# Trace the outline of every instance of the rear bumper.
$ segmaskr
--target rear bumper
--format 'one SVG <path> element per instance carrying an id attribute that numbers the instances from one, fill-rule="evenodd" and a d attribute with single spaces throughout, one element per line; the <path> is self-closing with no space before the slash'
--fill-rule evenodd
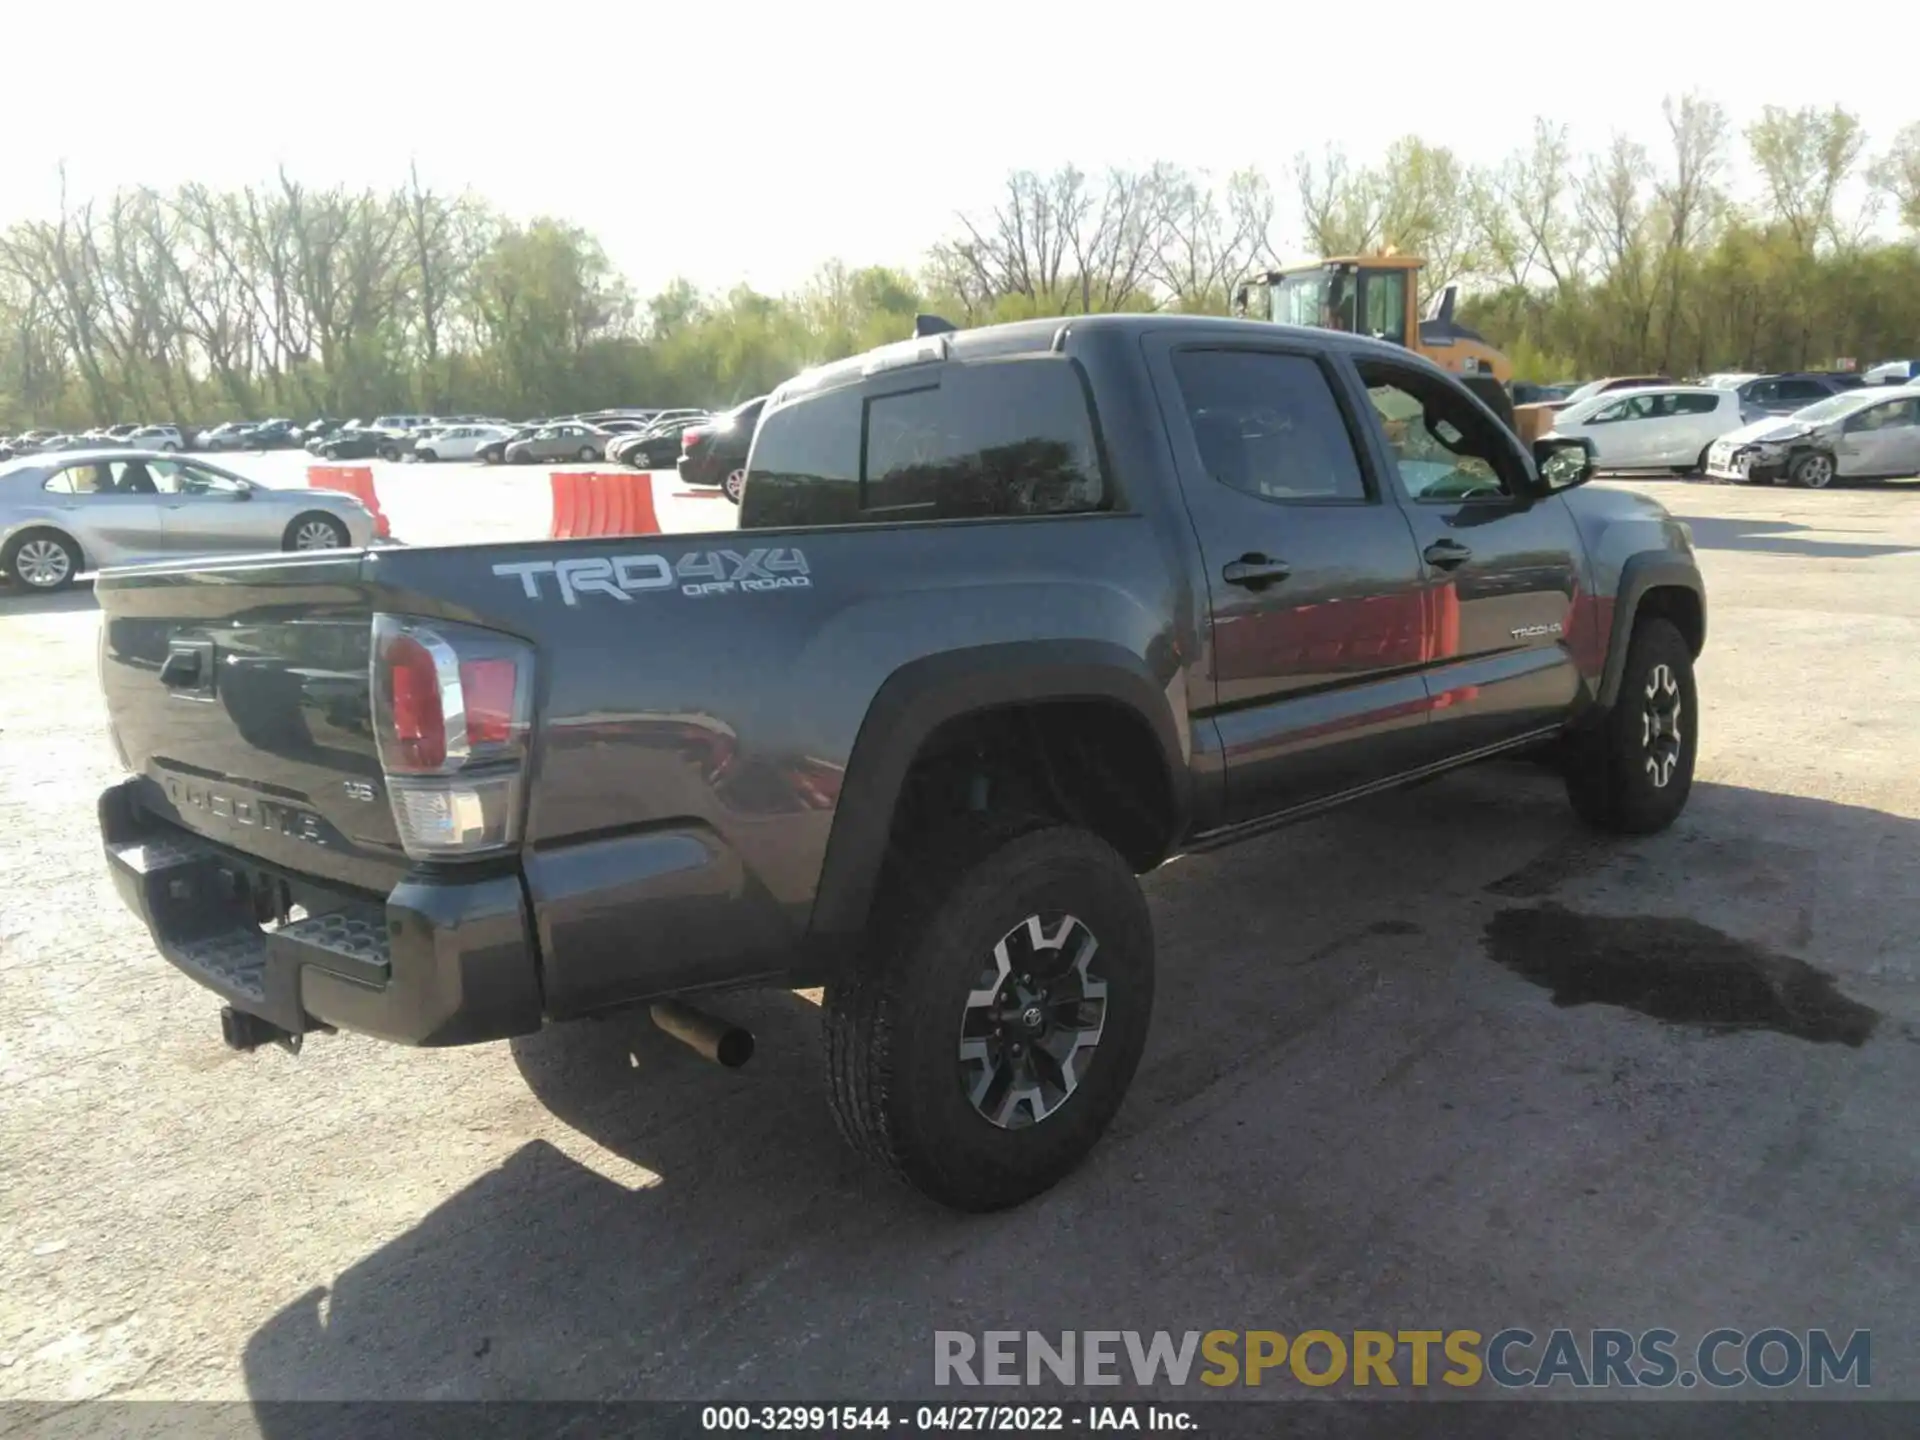
<path id="1" fill-rule="evenodd" d="M 441 1046 L 491 1040 L 536 1030 L 543 1020 L 538 960 L 522 885 L 513 874 L 447 881 L 408 876 L 382 902 L 323 889 L 207 840 L 138 806 L 132 780 L 105 790 L 98 805 L 108 869 L 123 900 L 146 924 L 163 957 L 234 1007 L 296 1035 L 324 1026 L 357 1031 L 403 1044 Z M 304 907 L 306 917 L 274 928 L 262 928 L 277 899 Z"/>

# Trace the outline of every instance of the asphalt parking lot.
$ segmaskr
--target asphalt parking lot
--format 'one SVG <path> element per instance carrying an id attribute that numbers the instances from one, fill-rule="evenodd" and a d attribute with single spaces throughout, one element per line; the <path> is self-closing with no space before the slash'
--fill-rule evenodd
<path id="1" fill-rule="evenodd" d="M 0 912 L 0 1397 L 897 1399 L 931 1394 L 934 1329 L 1589 1328 L 1872 1329 L 1874 1394 L 1920 1399 L 1915 1096 L 1920 1081 L 1920 487 L 1806 492 L 1647 484 L 1692 525 L 1711 593 L 1699 774 L 1691 807 L 1672 833 L 1635 843 L 1600 842 L 1577 829 L 1554 778 L 1522 764 L 1464 773 L 1227 851 L 1173 862 L 1148 879 L 1162 973 L 1150 1051 L 1114 1132 L 1086 1168 L 1036 1204 L 985 1219 L 941 1213 L 870 1174 L 839 1145 L 821 1092 L 815 1009 L 805 997 L 772 993 L 726 1007 L 757 1030 L 761 1053 L 741 1072 L 713 1069 L 636 1019 L 554 1029 L 513 1045 L 414 1053 L 348 1037 L 241 1057 L 220 1046 L 214 1000 L 168 968 L 114 895 L 97 853 L 92 799 L 115 775 L 95 690 L 92 597 L 0 598 Z M 381 491 L 401 539 L 544 535 L 544 490 L 527 472 L 379 466 Z M 725 501 L 673 499 L 668 529 L 732 524 Z"/>

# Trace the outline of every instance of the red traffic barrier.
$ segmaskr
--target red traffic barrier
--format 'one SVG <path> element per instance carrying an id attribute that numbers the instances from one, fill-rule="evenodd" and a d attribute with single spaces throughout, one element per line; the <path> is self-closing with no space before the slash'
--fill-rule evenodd
<path id="1" fill-rule="evenodd" d="M 308 487 L 348 494 L 361 501 L 373 514 L 375 523 L 374 534 L 382 538 L 390 538 L 390 523 L 379 503 L 370 466 L 308 466 Z"/>
<path id="2" fill-rule="evenodd" d="M 552 516 L 550 538 L 563 539 L 660 534 L 655 508 L 650 473 L 557 471 L 551 474 Z"/>

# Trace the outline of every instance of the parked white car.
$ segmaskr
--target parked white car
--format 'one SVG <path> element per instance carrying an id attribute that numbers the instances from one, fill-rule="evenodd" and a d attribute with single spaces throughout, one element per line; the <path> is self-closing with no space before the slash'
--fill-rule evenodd
<path id="1" fill-rule="evenodd" d="M 1832 396 L 1785 417 L 1769 417 L 1729 433 L 1711 447 L 1706 472 L 1709 478 L 1745 483 L 1788 483 L 1822 489 L 1835 479 L 1902 478 L 1920 475 L 1920 385 L 1888 387 L 1875 385 Z"/>
<path id="2" fill-rule="evenodd" d="M 423 434 L 413 448 L 414 459 L 424 462 L 439 460 L 470 460 L 475 458 L 483 447 L 493 442 L 507 438 L 517 432 L 509 428 L 489 425 L 453 425 Z"/>
<path id="3" fill-rule="evenodd" d="M 1582 439 L 1590 444 L 1597 470 L 1665 469 L 1684 472 L 1704 468 L 1712 442 L 1743 424 L 1739 394 L 1733 390 L 1700 386 L 1664 385 L 1606 392 L 1565 408 L 1555 416 L 1552 431 L 1542 439 Z"/>
<path id="4" fill-rule="evenodd" d="M 121 438 L 130 447 L 173 453 L 185 448 L 184 438 L 178 427 L 171 425 L 151 425 L 137 428 Z"/>

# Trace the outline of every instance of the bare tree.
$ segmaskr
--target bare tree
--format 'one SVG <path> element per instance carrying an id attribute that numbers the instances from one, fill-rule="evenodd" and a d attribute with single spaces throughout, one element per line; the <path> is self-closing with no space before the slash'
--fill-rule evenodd
<path id="1" fill-rule="evenodd" d="M 1901 222 L 1910 229 L 1920 230 L 1920 120 L 1903 128 L 1887 153 L 1874 163 L 1870 171 L 1871 182 L 1877 191 L 1890 197 L 1895 203 Z"/>
<path id="2" fill-rule="evenodd" d="M 1860 235 L 1858 225 L 1842 230 L 1836 214 L 1839 194 L 1858 167 L 1866 148 L 1866 135 L 1857 117 L 1838 105 L 1824 112 L 1812 106 L 1792 111 L 1769 105 L 1746 132 L 1746 139 L 1766 190 L 1768 210 L 1788 231 L 1803 250 L 1811 252 L 1822 239 L 1845 245 Z"/>

